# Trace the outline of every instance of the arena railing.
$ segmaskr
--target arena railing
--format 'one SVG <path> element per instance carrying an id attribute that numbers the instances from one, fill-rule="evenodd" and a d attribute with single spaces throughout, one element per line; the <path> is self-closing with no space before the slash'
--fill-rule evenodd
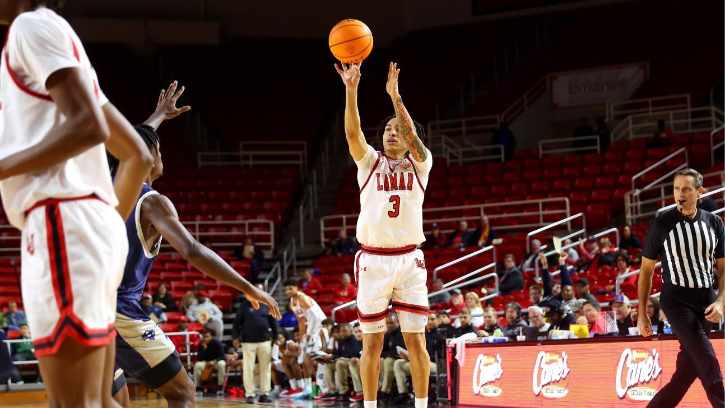
<path id="1" fill-rule="evenodd" d="M 281 283 L 290 276 L 289 271 L 291 266 L 293 270 L 293 276 L 297 274 L 296 253 L 296 241 L 293 239 L 288 242 L 282 255 L 282 260 L 275 263 L 270 271 L 264 281 L 264 290 L 273 295 L 277 289 L 278 291 L 277 296 L 282 296 L 282 287 Z"/>
<path id="2" fill-rule="evenodd" d="M 642 188 L 645 190 L 654 186 L 666 179 L 670 178 L 678 171 L 689 166 L 689 157 L 687 148 L 683 147 L 674 152 L 652 165 L 633 176 L 631 182 L 632 191 L 634 191 L 633 196 L 637 197 L 640 193 L 636 186 L 636 180 L 643 177 L 646 174 L 657 169 L 660 165 L 665 163 L 671 159 L 684 155 L 684 163 L 671 170 L 664 175 Z"/>
<path id="3" fill-rule="evenodd" d="M 592 235 L 595 240 L 599 238 L 615 232 L 615 241 L 614 246 L 615 251 L 618 247 L 618 244 L 620 240 L 620 234 L 619 229 L 614 227 Z M 578 235 L 585 237 L 587 237 L 587 232 L 583 229 L 567 235 L 561 238 L 562 241 L 572 238 Z M 577 241 L 570 244 L 564 245 L 561 248 L 562 251 L 573 248 L 579 245 Z M 540 276 L 538 263 L 535 263 L 536 278 L 538 282 Z M 548 257 L 556 253 L 555 249 L 544 253 L 545 256 Z M 555 276 L 560 275 L 560 271 L 550 272 L 552 277 Z M 546 245 L 542 245 L 542 249 L 548 249 Z"/>
<path id="4" fill-rule="evenodd" d="M 725 138 L 720 141 L 715 140 L 715 137 L 718 132 L 725 130 L 725 126 L 720 126 L 712 131 L 710 134 L 711 166 L 714 166 L 716 161 L 715 156 L 715 149 L 725 146 Z M 723 134 L 725 135 L 725 131 Z M 725 161 L 725 156 L 724 159 Z"/>
<path id="5" fill-rule="evenodd" d="M 547 225 L 543 227 L 537 229 L 528 233 L 526 239 L 526 247 L 527 253 L 531 253 L 531 237 L 535 235 L 563 224 L 567 224 L 567 229 L 571 231 L 571 221 L 577 219 L 581 219 L 582 225 L 582 230 L 586 232 L 586 224 L 585 215 L 582 213 L 577 213 L 577 214 L 569 216 L 563 219 Z"/>
<path id="6" fill-rule="evenodd" d="M 495 230 L 500 231 L 525 229 L 545 225 L 544 216 L 555 215 L 570 216 L 570 205 L 568 197 L 557 197 L 532 200 L 527 200 L 459 206 L 431 208 L 423 208 L 424 221 L 424 228 L 426 233 L 431 232 L 425 226 L 435 223 L 479 220 L 483 215 L 492 220 L 504 220 L 520 216 L 538 216 L 538 222 L 531 224 L 503 225 L 496 225 Z M 320 241 L 322 248 L 328 240 L 325 236 L 326 232 L 344 229 L 349 233 L 354 233 L 359 212 L 358 214 L 331 215 L 320 217 Z M 485 209 L 498 207 L 502 212 L 508 207 L 518 207 L 522 205 L 538 205 L 538 212 L 523 212 L 507 214 L 499 213 L 487 213 Z M 452 218 L 436 217 L 434 216 L 443 212 L 471 210 L 479 208 L 480 214 L 475 216 L 464 216 Z M 551 210 L 544 210 L 544 206 L 551 203 L 562 203 L 565 209 Z M 328 225 L 335 220 L 339 220 L 341 225 L 332 226 Z M 441 233 L 449 233 L 455 231 L 452 229 L 443 229 Z"/>
<path id="7" fill-rule="evenodd" d="M 497 258 L 496 249 L 494 246 L 488 246 L 481 249 L 447 263 L 438 267 L 434 269 L 432 278 L 434 282 L 438 277 L 438 272 L 444 269 L 448 268 L 468 259 L 481 255 L 487 252 L 492 252 L 493 264 L 495 273 L 495 267 Z M 480 270 L 476 271 L 480 273 Z M 443 287 L 446 287 L 445 283 Z"/>
<path id="8" fill-rule="evenodd" d="M 464 164 L 470 162 L 475 162 L 495 159 L 503 163 L 505 160 L 503 145 L 499 144 L 464 147 L 445 135 L 441 135 L 441 147 L 443 155 L 447 162 L 448 167 L 452 164 Z M 482 152 L 491 150 L 492 154 L 483 154 Z M 465 153 L 474 153 L 477 155 L 468 155 Z"/>
<path id="9" fill-rule="evenodd" d="M 637 114 L 651 114 L 657 112 L 684 109 L 691 109 L 691 103 L 690 94 L 676 94 L 664 96 L 617 101 L 608 102 L 606 109 L 608 122 L 615 121 L 623 119 L 627 116 Z"/>
<path id="10" fill-rule="evenodd" d="M 630 139 L 652 137 L 657 128 L 657 121 L 664 120 L 667 126 L 675 133 L 689 133 L 701 131 L 711 131 L 723 125 L 725 120 L 725 115 L 722 110 L 714 106 L 705 106 L 705 107 L 682 109 L 650 113 L 630 115 L 612 130 L 611 135 L 613 141 L 624 139 Z"/>
<path id="11" fill-rule="evenodd" d="M 253 168 L 263 166 L 281 166 L 285 167 L 298 166 L 302 177 L 307 173 L 308 162 L 307 141 L 240 141 L 239 152 L 199 152 L 197 156 L 199 168 L 225 166 L 238 166 L 244 168 Z"/>
<path id="12" fill-rule="evenodd" d="M 191 336 L 200 336 L 200 333 L 195 331 L 188 331 L 186 332 L 177 332 L 163 333 L 167 336 L 184 336 L 186 340 L 186 348 L 185 352 L 179 354 L 180 357 L 186 357 L 187 362 L 186 367 L 191 366 L 191 357 L 197 355 L 196 351 L 192 353 L 189 340 Z M 10 355 L 12 355 L 12 344 L 32 343 L 34 339 L 14 339 L 12 340 L 3 340 L 7 345 Z M 12 361 L 14 365 L 37 365 L 39 360 Z"/>
<path id="13" fill-rule="evenodd" d="M 535 101 L 549 89 L 549 76 L 547 75 L 539 80 L 518 99 L 509 106 L 501 115 L 501 121 L 509 123 L 519 115 L 527 110 L 531 105 Z"/>
<path id="14" fill-rule="evenodd" d="M 718 193 L 723 193 L 723 198 L 725 201 L 725 185 L 716 189 L 707 192 L 703 194 L 700 198 L 704 198 L 718 195 Z M 656 215 L 658 215 L 663 212 L 667 211 L 676 207 L 675 203 L 668 205 L 657 210 Z M 725 209 L 725 207 L 717 210 L 716 213 L 723 212 Z"/>
<path id="15" fill-rule="evenodd" d="M 569 153 L 589 151 L 599 153 L 601 152 L 601 143 L 599 135 L 590 135 L 592 136 L 562 138 L 539 140 L 539 159 L 543 158 L 545 154 L 560 153 Z M 595 140 L 597 144 L 589 146 L 575 147 L 571 143 L 580 142 L 584 142 L 589 140 Z M 567 147 L 562 147 L 555 149 L 545 150 L 543 146 L 554 144 L 562 144 L 567 143 Z"/>
<path id="16" fill-rule="evenodd" d="M 652 186 L 647 189 L 639 189 L 639 195 L 634 196 L 635 191 L 633 190 L 626 193 L 624 198 L 625 204 L 625 214 L 627 224 L 635 224 L 639 222 L 643 219 L 647 220 L 654 217 L 659 214 L 661 209 L 655 210 L 648 210 L 654 205 L 661 207 L 673 200 L 671 179 L 657 185 Z M 725 173 L 721 172 L 712 172 L 703 175 L 704 184 L 711 186 L 721 186 L 725 184 Z M 725 193 L 722 197 L 716 198 L 716 202 L 725 202 Z M 703 197 L 707 197 L 711 195 L 706 193 Z"/>

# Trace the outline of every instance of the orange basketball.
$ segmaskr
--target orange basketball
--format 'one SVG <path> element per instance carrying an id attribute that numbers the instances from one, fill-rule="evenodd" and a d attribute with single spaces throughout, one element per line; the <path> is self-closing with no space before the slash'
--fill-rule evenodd
<path id="1" fill-rule="evenodd" d="M 344 63 L 360 63 L 369 55 L 373 47 L 373 37 L 371 31 L 363 22 L 353 19 L 347 19 L 336 24 L 330 32 L 328 41 L 330 49 L 335 58 Z"/>

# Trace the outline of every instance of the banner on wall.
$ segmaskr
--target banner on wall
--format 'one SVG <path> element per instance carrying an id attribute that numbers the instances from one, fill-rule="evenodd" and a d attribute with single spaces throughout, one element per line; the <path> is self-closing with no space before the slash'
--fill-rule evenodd
<path id="1" fill-rule="evenodd" d="M 679 343 L 676 339 L 638 340 L 633 338 L 620 341 L 606 341 L 586 340 L 575 342 L 520 345 L 467 345 L 465 365 L 458 368 L 457 385 L 458 405 L 503 407 L 644 407 L 663 386 L 668 383 L 675 369 Z M 701 407 L 710 405 L 700 381 L 695 381 L 678 407 Z M 725 341 L 721 338 L 711 340 L 715 349 L 722 351 L 725 346 Z M 721 369 L 725 367 L 725 355 L 717 353 Z"/>
<path id="2" fill-rule="evenodd" d="M 553 73 L 549 75 L 549 79 L 551 87 L 551 102 L 552 108 L 566 108 L 599 105 L 603 105 L 610 101 L 623 100 L 632 95 L 648 76 L 648 65 L 644 63 L 631 64 L 597 68 L 591 69 Z"/>

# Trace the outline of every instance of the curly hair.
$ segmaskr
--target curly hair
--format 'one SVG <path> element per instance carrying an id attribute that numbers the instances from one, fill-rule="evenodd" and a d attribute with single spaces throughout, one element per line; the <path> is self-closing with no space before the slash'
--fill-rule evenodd
<path id="1" fill-rule="evenodd" d="M 393 115 L 384 119 L 379 125 L 376 132 L 376 138 L 382 138 L 384 134 L 387 123 L 392 119 L 397 117 Z M 424 141 L 425 135 L 426 137 L 425 129 L 418 121 L 413 120 L 416 132 L 421 141 Z"/>

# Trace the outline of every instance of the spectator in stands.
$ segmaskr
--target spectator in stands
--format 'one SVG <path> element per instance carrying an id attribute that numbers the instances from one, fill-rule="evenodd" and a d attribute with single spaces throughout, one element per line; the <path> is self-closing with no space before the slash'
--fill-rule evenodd
<path id="1" fill-rule="evenodd" d="M 31 361 L 36 360 L 34 352 L 35 351 L 34 346 L 32 342 L 13 343 L 13 361 Z M 17 339 L 24 340 L 30 340 L 32 339 L 29 327 L 27 323 L 21 323 L 19 327 L 20 333 L 20 337 Z"/>
<path id="2" fill-rule="evenodd" d="M 350 324 L 341 324 L 339 338 L 335 344 L 335 349 L 332 356 L 325 356 L 326 361 L 335 360 L 335 370 L 337 374 L 337 379 L 336 388 L 341 401 L 348 401 L 349 389 L 348 381 L 352 376 L 353 384 L 353 388 L 357 396 L 362 394 L 362 384 L 359 372 L 359 368 L 356 370 L 351 367 L 353 365 L 357 366 L 362 348 L 362 344 L 353 334 Z M 326 372 L 326 378 L 334 378 L 334 374 L 330 377 Z"/>
<path id="3" fill-rule="evenodd" d="M 9 301 L 8 304 L 8 310 L 5 316 L 7 319 L 7 328 L 10 330 L 20 330 L 20 325 L 23 323 L 27 323 L 27 318 L 24 312 L 18 309 L 17 303 L 14 301 Z"/>
<path id="4" fill-rule="evenodd" d="M 185 315 L 188 311 L 190 307 L 196 303 L 196 296 L 194 292 L 192 291 L 187 291 L 184 295 L 180 303 L 179 310 L 181 313 Z"/>
<path id="5" fill-rule="evenodd" d="M 570 265 L 575 264 L 579 259 L 579 254 L 576 250 L 576 249 L 572 247 L 567 250 L 567 263 Z M 571 239 L 567 239 L 562 242 L 562 246 L 567 246 L 572 244 L 572 243 Z"/>
<path id="6" fill-rule="evenodd" d="M 550 320 L 550 330 L 569 330 L 571 324 L 574 324 L 575 322 L 570 306 L 564 304 L 553 299 L 547 306 L 547 310 L 544 316 Z"/>
<path id="7" fill-rule="evenodd" d="M 629 265 L 629 261 L 627 256 L 623 253 L 619 253 L 616 257 L 616 266 L 618 274 L 617 276 L 618 278 L 627 273 L 633 270 Z M 623 280 L 620 285 L 630 287 L 636 290 L 637 288 L 637 275 L 633 275 Z M 610 293 L 616 291 L 616 284 L 605 285 L 605 291 Z"/>
<path id="8" fill-rule="evenodd" d="M 701 199 L 697 205 L 697 208 L 709 212 L 713 212 L 719 209 L 718 205 L 714 199 L 714 196 L 709 196 Z M 703 188 L 703 195 L 708 192 L 708 188 Z"/>
<path id="9" fill-rule="evenodd" d="M 615 263 L 617 252 L 613 251 L 612 244 L 608 237 L 604 237 L 599 240 L 600 255 L 597 263 L 597 267 L 600 268 L 606 266 L 612 267 Z"/>
<path id="10" fill-rule="evenodd" d="M 619 250 L 625 250 L 629 253 L 631 253 L 632 249 L 641 249 L 642 245 L 639 239 L 633 232 L 630 226 L 627 225 L 622 228 L 622 237 L 619 243 Z"/>
<path id="11" fill-rule="evenodd" d="M 596 134 L 594 130 L 589 123 L 588 118 L 582 116 L 579 126 L 575 130 L 572 137 L 579 139 L 587 136 L 591 136 Z M 573 147 L 578 148 L 596 147 L 596 141 L 592 140 L 575 140 L 573 143 Z M 577 154 L 585 154 L 589 151 L 584 150 L 582 151 L 578 151 Z"/>
<path id="12" fill-rule="evenodd" d="M 578 299 L 571 305 L 570 309 L 572 314 L 575 320 L 581 317 L 585 318 L 583 308 L 584 304 L 588 302 L 586 299 Z"/>
<path id="13" fill-rule="evenodd" d="M 190 322 L 199 322 L 207 329 L 212 331 L 215 338 L 221 340 L 223 333 L 223 318 L 222 313 L 216 305 L 209 299 L 209 294 L 205 291 L 199 291 L 196 296 L 196 303 L 188 308 L 186 315 Z"/>
<path id="14" fill-rule="evenodd" d="M 259 308 L 255 309 L 251 302 L 243 296 L 237 310 L 232 328 L 233 347 L 242 349 L 244 366 L 243 371 L 244 386 L 247 403 L 253 403 L 255 390 L 254 371 L 255 359 L 259 365 L 259 378 L 260 388 L 259 403 L 265 403 L 271 402 L 268 396 L 270 389 L 272 339 L 276 339 L 278 332 L 277 321 L 269 312 L 269 306 L 259 303 Z M 256 284 L 259 290 L 264 290 L 263 284 Z"/>
<path id="15" fill-rule="evenodd" d="M 182 335 L 175 335 L 169 337 L 172 342 L 175 346 L 176 350 L 181 354 L 189 352 L 192 352 L 197 349 L 201 341 L 201 336 L 195 334 L 188 337 L 188 343 L 186 336 Z M 189 331 L 187 325 L 188 327 L 188 318 L 185 316 L 180 316 L 179 321 L 179 332 L 185 332 Z M 183 356 L 181 361 L 186 361 Z M 187 344 L 190 347 L 187 351 Z"/>
<path id="16" fill-rule="evenodd" d="M 483 325 L 483 308 L 479 296 L 474 292 L 472 291 L 465 294 L 465 308 L 467 308 L 472 318 L 471 322 L 474 326 L 478 327 Z M 454 322 L 453 326 L 459 328 L 462 324 L 460 318 Z M 458 314 L 460 315 L 460 310 Z"/>
<path id="17" fill-rule="evenodd" d="M 458 323 L 460 321 L 460 326 L 455 329 L 454 334 L 454 338 L 457 338 L 469 333 L 476 333 L 476 329 L 472 323 L 472 312 L 467 308 L 463 308 L 459 313 Z"/>
<path id="18" fill-rule="evenodd" d="M 294 312 L 290 310 L 289 305 L 285 306 L 285 311 L 282 316 L 282 317 L 278 323 L 279 327 L 288 328 L 286 329 L 298 327 L 298 323 L 297 318 Z"/>
<path id="19" fill-rule="evenodd" d="M 577 266 L 577 270 L 581 271 L 584 270 L 588 270 L 593 263 L 596 265 L 594 262 L 595 258 L 600 252 L 596 239 L 592 237 L 589 237 L 585 240 L 580 238 L 579 241 L 578 249 L 580 256 L 579 260 L 575 265 Z"/>
<path id="20" fill-rule="evenodd" d="M 556 296 L 560 295 L 561 291 L 561 282 L 559 281 L 554 281 L 552 285 L 551 294 L 551 296 Z"/>
<path id="21" fill-rule="evenodd" d="M 499 123 L 499 128 L 493 135 L 492 140 L 492 144 L 496 145 L 499 144 L 503 145 L 504 158 L 505 162 L 510 160 L 514 152 L 517 145 L 516 139 L 514 135 L 509 128 L 507 122 L 503 121 Z"/>
<path id="22" fill-rule="evenodd" d="M 465 306 L 464 298 L 460 289 L 456 288 L 451 291 L 451 307 L 448 311 L 451 316 L 456 316 L 460 310 L 464 308 Z M 454 319 L 452 323 L 456 323 Z"/>
<path id="23" fill-rule="evenodd" d="M 562 285 L 562 289 L 561 296 L 562 300 L 561 301 L 562 304 L 567 306 L 571 306 L 576 299 L 575 294 L 575 292 L 573 286 L 569 284 L 565 284 L 567 285 Z"/>
<path id="24" fill-rule="evenodd" d="M 512 301 L 507 304 L 505 310 L 505 314 L 508 324 L 503 330 L 503 335 L 514 341 L 518 335 L 523 334 L 523 329 L 527 326 L 525 322 L 521 319 L 521 307 L 519 303 Z"/>
<path id="25" fill-rule="evenodd" d="M 546 340 L 548 337 L 548 333 L 550 328 L 550 324 L 545 321 L 544 316 L 544 312 L 542 308 L 538 306 L 530 306 L 528 314 L 530 325 L 530 327 L 534 327 L 538 329 L 539 334 L 537 340 Z"/>
<path id="26" fill-rule="evenodd" d="M 8 323 L 7 318 L 3 313 L 1 309 L 0 312 L 0 330 L 8 330 Z"/>
<path id="27" fill-rule="evenodd" d="M 539 252 L 539 261 L 542 266 L 543 299 L 537 303 L 540 307 L 546 307 L 551 300 L 555 300 L 564 303 L 570 304 L 572 300 L 573 296 L 572 282 L 569 269 L 566 265 L 567 254 L 563 252 L 559 254 L 558 263 L 559 262 L 561 282 L 560 284 L 561 290 L 559 294 L 553 294 L 552 287 L 553 287 L 551 274 L 549 270 L 548 261 L 543 252 Z M 565 291 L 567 299 L 565 299 Z"/>
<path id="28" fill-rule="evenodd" d="M 356 244 L 355 240 L 347 235 L 345 228 L 339 229 L 336 246 L 332 252 L 338 256 L 343 255 L 353 254 L 356 248 Z"/>
<path id="29" fill-rule="evenodd" d="M 598 302 L 595 296 L 591 294 L 590 289 L 590 284 L 587 278 L 582 277 L 576 281 L 576 292 L 579 298 L 584 299 L 594 304 L 598 305 Z"/>
<path id="30" fill-rule="evenodd" d="M 356 299 L 356 290 L 355 286 L 351 282 L 350 274 L 344 273 L 341 276 L 341 282 L 339 286 L 334 290 L 334 305 L 338 306 L 349 302 Z"/>
<path id="31" fill-rule="evenodd" d="M 165 323 L 168 319 L 162 308 L 153 304 L 152 295 L 148 294 L 143 294 L 141 302 L 141 307 L 144 312 L 148 315 L 150 319 L 159 324 Z"/>
<path id="32" fill-rule="evenodd" d="M 593 333 L 594 326 L 597 319 L 601 310 L 601 308 L 598 303 L 596 304 L 586 301 L 583 306 L 582 309 L 588 325 L 590 333 Z"/>
<path id="33" fill-rule="evenodd" d="M 429 300 L 430 304 L 439 304 L 451 301 L 451 293 L 445 291 L 433 296 Z M 443 290 L 443 282 L 441 279 L 437 279 L 432 283 L 431 293 L 438 292 Z"/>
<path id="34" fill-rule="evenodd" d="M 437 249 L 442 250 L 448 248 L 448 241 L 445 235 L 441 231 L 438 223 L 433 223 L 431 232 L 426 238 L 424 245 L 424 249 Z"/>
<path id="35" fill-rule="evenodd" d="M 492 307 L 486 307 L 484 310 L 484 325 L 478 330 L 477 335 L 480 337 L 486 337 L 493 336 L 497 329 L 501 333 L 503 329 L 500 326 L 497 321 L 496 310 Z"/>
<path id="36" fill-rule="evenodd" d="M 537 284 L 529 286 L 529 298 L 531 305 L 537 305 L 541 306 L 545 305 L 544 294 L 545 292 L 543 287 Z"/>
<path id="37" fill-rule="evenodd" d="M 401 352 L 399 354 L 400 359 L 394 361 L 394 370 L 399 396 L 393 401 L 393 405 L 401 405 L 403 404 L 414 405 L 415 401 L 410 399 L 409 390 L 407 384 L 407 378 L 411 377 L 409 354 Z M 430 359 L 430 374 L 437 374 L 437 367 L 435 362 L 436 344 L 436 338 L 435 334 L 438 328 L 438 321 L 435 313 L 429 313 L 428 320 L 425 330 L 426 346 Z"/>
<path id="38" fill-rule="evenodd" d="M 237 248 L 234 252 L 235 257 L 243 261 L 249 261 L 251 266 L 251 283 L 256 283 L 261 264 L 264 260 L 264 253 L 259 247 L 254 244 L 251 237 L 245 237 L 243 245 Z"/>
<path id="39" fill-rule="evenodd" d="M 522 271 L 526 271 L 528 269 L 535 268 L 535 264 L 533 263 L 537 261 L 538 253 L 541 248 L 541 241 L 537 239 L 533 239 L 530 244 L 530 251 L 525 255 L 522 263 L 519 267 Z"/>
<path id="40" fill-rule="evenodd" d="M 647 148 L 651 148 L 664 147 L 670 146 L 674 138 L 674 134 L 672 130 L 666 127 L 666 124 L 664 120 L 659 120 L 657 123 L 657 129 L 654 133 L 653 138 L 647 145 Z"/>
<path id="41" fill-rule="evenodd" d="M 382 382 L 380 388 L 380 399 L 385 400 L 389 399 L 394 377 L 394 361 L 399 358 L 398 346 L 405 349 L 405 344 L 399 324 L 397 314 L 391 312 L 386 319 L 387 331 L 384 336 L 383 341 L 383 348 L 381 354 L 381 362 L 380 362 L 382 378 Z"/>
<path id="42" fill-rule="evenodd" d="M 492 229 L 489 223 L 489 220 L 487 216 L 482 216 L 480 220 L 478 228 L 474 231 L 473 236 L 477 241 L 477 245 L 480 247 L 490 246 L 495 238 L 496 240 L 496 235 L 495 230 Z"/>
<path id="43" fill-rule="evenodd" d="M 637 327 L 637 320 L 632 316 L 630 302 L 627 296 L 622 294 L 616 294 L 612 300 L 611 303 L 617 322 L 617 327 L 620 335 L 629 335 L 629 327 Z"/>
<path id="44" fill-rule="evenodd" d="M 466 221 L 460 221 L 457 230 L 452 233 L 448 238 L 449 243 L 451 248 L 460 248 L 468 246 L 472 246 L 476 244 L 476 238 L 473 231 L 468 231 L 468 225 Z"/>
<path id="45" fill-rule="evenodd" d="M 337 237 L 333 237 L 329 239 L 328 239 L 326 243 L 325 244 L 325 250 L 323 251 L 323 255 L 326 256 L 336 255 L 335 250 L 338 244 L 338 239 Z"/>
<path id="46" fill-rule="evenodd" d="M 653 326 L 657 325 L 660 332 L 662 331 L 661 322 L 662 322 L 661 315 L 661 309 L 659 299 L 654 297 L 649 297 L 646 307 L 646 312 L 651 321 Z M 635 319 L 636 322 L 636 316 Z"/>
<path id="47" fill-rule="evenodd" d="M 174 312 L 177 310 L 176 303 L 173 297 L 164 283 L 161 283 L 158 287 L 156 291 L 153 296 L 153 301 L 154 305 L 160 308 L 165 312 Z"/>
<path id="48" fill-rule="evenodd" d="M 226 357 L 224 351 L 224 347 L 220 340 L 213 337 L 211 332 L 207 331 L 203 333 L 203 338 L 198 350 L 198 361 L 194 366 L 193 372 L 194 376 L 194 382 L 198 390 L 197 395 L 202 393 L 200 389 L 202 386 L 201 382 L 204 372 L 216 369 L 217 375 L 217 382 L 220 387 L 223 385 L 225 376 L 226 366 Z"/>
<path id="49" fill-rule="evenodd" d="M 597 128 L 595 133 L 599 136 L 600 142 L 600 151 L 603 152 L 607 151 L 609 145 L 611 140 L 611 130 L 607 124 L 604 118 L 600 117 L 596 121 Z"/>
<path id="50" fill-rule="evenodd" d="M 300 291 L 304 291 L 305 293 L 313 296 L 317 295 L 320 290 L 324 289 L 321 283 L 312 273 L 312 269 L 306 269 L 303 273 L 303 278 L 299 280 L 298 286 Z"/>
<path id="51" fill-rule="evenodd" d="M 521 270 L 516 266 L 514 254 L 505 254 L 504 261 L 505 270 L 500 282 L 499 283 L 499 295 L 504 296 L 523 290 L 525 282 Z"/>
<path id="52" fill-rule="evenodd" d="M 444 333 L 444 338 L 452 338 L 455 329 L 452 325 L 450 316 L 448 312 L 444 311 L 440 311 L 436 313 L 438 324 L 437 333 Z"/>

